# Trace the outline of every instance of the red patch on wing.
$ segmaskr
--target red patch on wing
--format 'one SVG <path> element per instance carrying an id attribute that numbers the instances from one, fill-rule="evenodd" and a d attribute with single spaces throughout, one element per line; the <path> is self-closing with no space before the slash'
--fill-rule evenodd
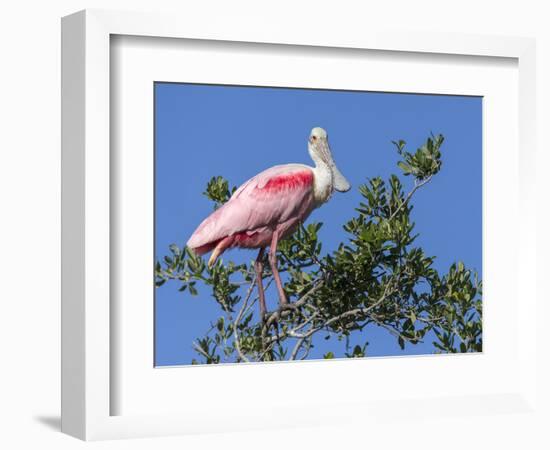
<path id="1" fill-rule="evenodd" d="M 237 233 L 231 236 L 232 240 L 226 244 L 228 244 L 226 248 L 240 247 L 241 248 L 257 248 L 269 245 L 272 237 L 272 230 L 266 229 L 267 230 L 251 232 L 245 231 Z M 211 251 L 222 241 L 227 237 L 223 237 L 193 249 L 197 255 L 201 256 Z"/>
<path id="2" fill-rule="evenodd" d="M 233 244 L 232 246 L 236 247 L 247 248 L 257 248 L 269 245 L 272 237 L 272 230 L 267 230 L 251 232 L 243 232 L 235 234 Z"/>
<path id="3" fill-rule="evenodd" d="M 285 174 L 274 177 L 269 180 L 266 184 L 263 189 L 266 189 L 270 191 L 278 191 L 297 188 L 300 187 L 311 186 L 313 182 L 313 173 L 309 170 L 304 170 L 306 171 L 291 173 L 293 174 Z"/>

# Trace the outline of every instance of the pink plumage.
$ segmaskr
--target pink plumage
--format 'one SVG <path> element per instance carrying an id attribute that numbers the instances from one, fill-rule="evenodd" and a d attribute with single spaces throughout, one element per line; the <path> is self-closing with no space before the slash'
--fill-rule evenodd
<path id="1" fill-rule="evenodd" d="M 350 188 L 349 183 L 337 168 L 330 152 L 326 131 L 317 127 L 312 129 L 308 143 L 308 150 L 315 164 L 315 168 L 300 164 L 291 164 L 276 166 L 262 172 L 246 182 L 233 194 L 229 201 L 216 210 L 200 224 L 186 245 L 200 255 L 213 251 L 208 264 L 210 268 L 226 249 L 235 247 L 260 249 L 255 263 L 256 281 L 258 289 L 261 316 L 266 314 L 266 304 L 262 280 L 264 261 L 264 250 L 269 246 L 269 260 L 279 295 L 281 306 L 288 303 L 282 282 L 277 267 L 276 251 L 279 240 L 291 234 L 299 224 L 306 220 L 312 210 L 328 200 L 334 191 L 347 192 Z"/>
<path id="2" fill-rule="evenodd" d="M 281 239 L 292 233 L 298 224 L 306 219 L 314 208 L 313 189 L 313 169 L 307 166 L 296 164 L 289 164 L 272 167 L 262 172 L 246 182 L 235 191 L 230 200 L 215 211 L 202 222 L 188 241 L 187 246 L 200 255 L 204 254 L 218 247 L 220 251 L 215 254 L 215 259 L 227 249 L 232 247 L 251 248 L 269 247 L 275 230 L 280 229 Z"/>

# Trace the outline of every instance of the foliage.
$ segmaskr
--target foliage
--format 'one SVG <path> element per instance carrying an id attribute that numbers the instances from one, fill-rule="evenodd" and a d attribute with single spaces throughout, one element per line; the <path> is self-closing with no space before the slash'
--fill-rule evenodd
<path id="1" fill-rule="evenodd" d="M 349 338 L 371 326 L 381 327 L 394 336 L 402 349 L 428 339 L 432 340 L 434 352 L 480 352 L 482 348 L 482 284 L 475 273 L 460 262 L 451 265 L 447 273 L 438 273 L 433 264 L 436 257 L 426 255 L 423 249 L 415 245 L 414 224 L 411 220 L 412 199 L 416 192 L 438 174 L 442 166 L 440 149 L 444 140 L 443 135 L 431 136 L 414 154 L 405 151 L 406 143 L 402 140 L 394 142 L 400 157 L 398 165 L 404 175 L 413 177 L 413 186 L 406 194 L 400 178 L 394 174 L 386 181 L 376 176 L 359 187 L 362 200 L 356 209 L 356 214 L 343 225 L 346 238 L 335 251 L 323 254 L 318 235 L 323 223 L 303 224 L 292 236 L 280 243 L 278 255 L 279 270 L 284 276 L 286 293 L 290 304 L 268 312 L 263 321 L 258 314 L 253 263 L 245 264 L 223 263 L 221 258 L 211 269 L 189 249 L 171 245 L 169 254 L 156 264 L 156 285 L 160 288 L 168 279 L 178 282 L 180 291 L 196 296 L 198 287 L 210 290 L 212 298 L 220 307 L 220 316 L 210 324 L 210 329 L 193 343 L 199 358 L 194 363 L 244 362 L 305 359 L 318 339 L 336 339 L 343 342 L 343 354 L 325 353 L 324 358 L 367 356 L 367 343 L 351 347 Z M 208 184 L 205 194 L 217 207 L 227 201 L 233 191 L 222 177 L 214 177 Z M 270 288 L 273 279 L 266 257 L 264 280 L 267 295 L 276 296 L 276 291 Z"/>

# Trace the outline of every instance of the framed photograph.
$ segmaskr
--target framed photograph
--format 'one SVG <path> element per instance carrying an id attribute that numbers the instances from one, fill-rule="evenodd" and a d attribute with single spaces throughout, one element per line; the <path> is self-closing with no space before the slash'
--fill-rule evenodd
<path id="1" fill-rule="evenodd" d="M 281 29 L 272 24 L 245 23 L 242 27 L 169 15 L 92 11 L 65 16 L 62 23 L 63 168 L 62 430 L 85 440 L 346 423 L 367 423 L 368 433 L 377 433 L 378 422 L 402 421 L 407 413 L 429 419 L 435 407 L 440 416 L 492 416 L 506 411 L 524 417 L 536 415 L 536 354 L 530 350 L 537 334 L 527 315 L 535 306 L 533 183 L 535 106 L 534 41 L 522 38 L 345 30 Z"/>

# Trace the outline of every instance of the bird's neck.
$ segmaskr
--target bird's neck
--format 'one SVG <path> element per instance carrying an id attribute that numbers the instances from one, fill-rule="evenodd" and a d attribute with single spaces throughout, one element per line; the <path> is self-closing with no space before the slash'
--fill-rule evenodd
<path id="1" fill-rule="evenodd" d="M 319 206 L 329 200 L 333 192 L 333 174 L 328 164 L 318 157 L 312 157 L 315 164 L 314 170 L 314 199 L 318 206 Z"/>

